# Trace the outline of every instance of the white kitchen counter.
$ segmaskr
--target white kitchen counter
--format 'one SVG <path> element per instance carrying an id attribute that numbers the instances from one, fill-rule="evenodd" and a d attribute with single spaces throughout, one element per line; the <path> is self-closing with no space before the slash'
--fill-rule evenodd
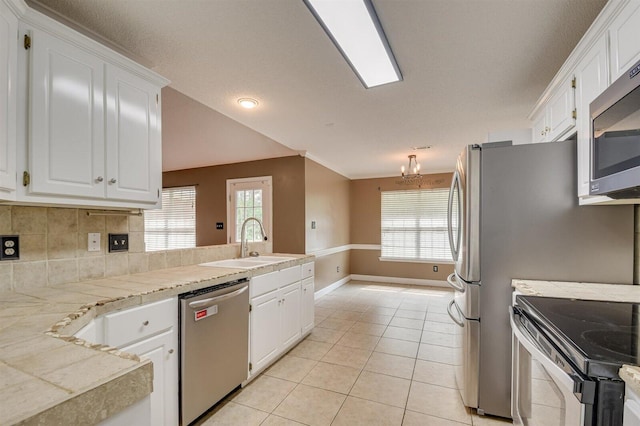
<path id="1" fill-rule="evenodd" d="M 627 285 L 623 284 L 607 284 L 576 282 L 544 281 L 513 279 L 512 284 L 513 288 L 525 295 L 592 300 L 607 301 L 640 303 L 640 286 Z"/>
<path id="2" fill-rule="evenodd" d="M 209 267 L 194 265 L 58 286 L 0 293 L 0 425 L 25 424 L 95 424 L 111 416 L 148 395 L 152 390 L 152 366 L 150 362 L 110 347 L 94 344 L 72 336 L 97 316 L 119 309 L 133 307 L 231 280 L 258 275 L 307 262 L 314 257 L 303 255 L 285 255 L 294 259 L 250 270 Z"/>

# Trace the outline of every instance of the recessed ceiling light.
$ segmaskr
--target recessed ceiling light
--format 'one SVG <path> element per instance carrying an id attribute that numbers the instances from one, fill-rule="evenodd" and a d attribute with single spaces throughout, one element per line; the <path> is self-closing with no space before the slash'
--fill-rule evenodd
<path id="1" fill-rule="evenodd" d="M 325 0 L 303 0 L 367 89 L 376 86 L 403 80 L 402 76 L 378 18 L 371 0 L 351 0 L 347 1 Z"/>
<path id="2" fill-rule="evenodd" d="M 241 98 L 237 101 L 240 106 L 241 106 L 246 109 L 252 109 L 258 106 L 258 101 L 254 99 L 250 98 Z"/>

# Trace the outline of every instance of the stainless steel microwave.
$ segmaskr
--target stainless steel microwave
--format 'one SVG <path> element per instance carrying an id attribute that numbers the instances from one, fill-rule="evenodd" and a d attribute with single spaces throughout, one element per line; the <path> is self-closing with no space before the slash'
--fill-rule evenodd
<path id="1" fill-rule="evenodd" d="M 590 122 L 591 126 L 590 145 L 590 195 L 606 195 L 614 199 L 633 198 L 640 198 L 640 61 L 618 79 L 590 104 Z"/>

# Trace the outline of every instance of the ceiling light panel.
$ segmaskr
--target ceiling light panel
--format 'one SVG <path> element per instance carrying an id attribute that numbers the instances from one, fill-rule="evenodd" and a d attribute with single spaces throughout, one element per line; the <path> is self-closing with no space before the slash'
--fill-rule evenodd
<path id="1" fill-rule="evenodd" d="M 366 88 L 373 87 L 402 80 L 401 74 L 372 4 L 370 0 L 303 0 L 336 45 Z"/>

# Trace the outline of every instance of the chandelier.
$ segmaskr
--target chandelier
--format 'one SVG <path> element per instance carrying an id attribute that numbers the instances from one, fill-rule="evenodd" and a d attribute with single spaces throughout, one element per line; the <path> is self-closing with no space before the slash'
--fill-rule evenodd
<path id="1" fill-rule="evenodd" d="M 401 171 L 402 183 L 407 184 L 420 184 L 422 181 L 422 176 L 420 173 L 420 165 L 417 161 L 416 154 L 412 154 L 408 156 L 409 162 L 408 166 L 405 170 L 405 166 L 401 166 Z"/>

